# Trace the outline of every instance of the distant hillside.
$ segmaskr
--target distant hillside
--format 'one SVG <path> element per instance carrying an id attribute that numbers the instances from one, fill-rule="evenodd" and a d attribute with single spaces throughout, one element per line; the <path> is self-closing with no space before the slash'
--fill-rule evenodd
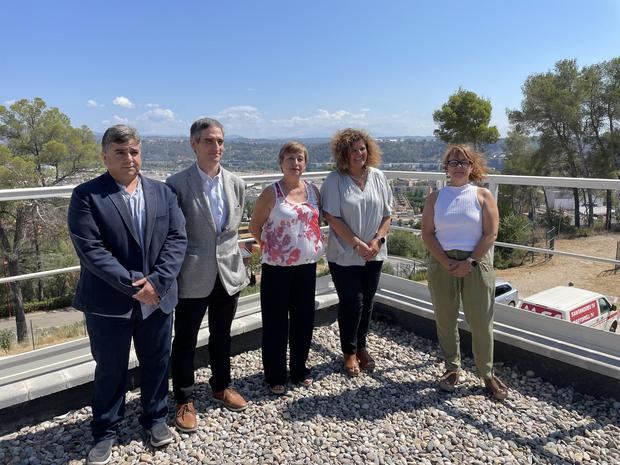
<path id="1" fill-rule="evenodd" d="M 377 139 L 382 150 L 384 163 L 431 163 L 438 162 L 446 149 L 446 144 L 433 137 L 395 137 Z M 240 138 L 227 138 L 226 143 L 226 159 L 229 164 L 256 169 L 277 169 L 277 155 L 285 140 L 252 139 Z M 180 137 L 143 137 L 143 146 L 145 158 L 153 162 L 176 163 L 194 159 L 194 155 L 191 149 L 188 138 Z M 328 163 L 332 161 L 329 138 L 298 139 L 307 146 L 311 163 Z M 498 159 L 493 160 L 492 157 L 504 153 L 504 142 L 500 141 L 485 148 L 491 166 L 501 169 Z"/>

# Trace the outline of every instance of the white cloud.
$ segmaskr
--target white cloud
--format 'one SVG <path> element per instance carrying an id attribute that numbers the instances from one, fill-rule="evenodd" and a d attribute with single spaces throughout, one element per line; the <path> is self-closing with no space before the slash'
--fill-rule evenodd
<path id="1" fill-rule="evenodd" d="M 155 108 L 137 117 L 136 121 L 141 122 L 154 122 L 158 123 L 165 122 L 175 122 L 175 115 L 173 111 L 169 109 Z"/>
<path id="2" fill-rule="evenodd" d="M 159 108 L 160 106 L 159 104 L 153 103 L 147 103 L 146 106 L 148 108 Z"/>
<path id="3" fill-rule="evenodd" d="M 291 128 L 292 127 L 298 127 L 301 125 L 305 126 L 309 129 L 323 128 L 327 130 L 343 125 L 352 124 L 361 124 L 366 117 L 366 113 L 354 113 L 344 110 L 340 110 L 333 112 L 323 109 L 317 109 L 316 114 L 308 116 L 298 116 L 298 115 L 283 119 L 271 120 L 274 125 Z M 338 126 L 333 124 L 338 122 Z"/>
<path id="4" fill-rule="evenodd" d="M 87 106 L 91 108 L 95 108 L 104 105 L 101 105 L 96 101 L 92 99 L 89 99 L 87 102 Z"/>
<path id="5" fill-rule="evenodd" d="M 256 122 L 263 121 L 262 115 L 257 108 L 252 106 L 247 105 L 245 106 L 234 106 L 226 108 L 220 111 L 215 117 L 224 121 L 235 120 L 240 121 Z"/>
<path id="6" fill-rule="evenodd" d="M 2 103 L 6 106 L 10 106 L 14 104 L 17 100 L 13 99 L 9 100 L 8 100 Z"/>
<path id="7" fill-rule="evenodd" d="M 141 133 L 146 135 L 150 134 L 155 135 L 175 135 L 184 134 L 189 130 L 183 120 L 179 119 L 173 110 L 164 108 L 154 108 L 141 114 L 135 119 L 134 123 Z"/>
<path id="8" fill-rule="evenodd" d="M 363 108 L 359 111 L 365 112 L 369 112 L 372 111 L 368 108 Z"/>
<path id="9" fill-rule="evenodd" d="M 127 98 L 123 96 L 120 96 L 115 98 L 112 102 L 115 106 L 118 106 L 130 109 L 135 107 L 134 103 L 133 103 Z"/>
<path id="10" fill-rule="evenodd" d="M 117 115 L 113 115 L 112 120 L 113 123 L 116 124 L 129 124 L 129 119 L 125 117 L 122 117 Z"/>
<path id="11" fill-rule="evenodd" d="M 321 107 L 307 114 L 281 114 L 276 117 L 271 117 L 259 108 L 251 105 L 239 105 L 223 108 L 219 112 L 206 115 L 216 118 L 225 125 L 226 134 L 257 138 L 276 138 L 330 137 L 337 130 L 347 127 L 357 127 L 367 129 L 373 136 L 424 135 L 432 134 L 433 124 L 411 114 L 404 113 L 398 114 L 379 113 L 366 109 L 351 111 L 346 109 L 330 110 Z M 138 116 L 130 118 L 115 115 L 105 122 L 105 126 L 122 123 L 136 127 L 144 135 L 185 135 L 190 126 L 172 109 L 149 104 Z"/>

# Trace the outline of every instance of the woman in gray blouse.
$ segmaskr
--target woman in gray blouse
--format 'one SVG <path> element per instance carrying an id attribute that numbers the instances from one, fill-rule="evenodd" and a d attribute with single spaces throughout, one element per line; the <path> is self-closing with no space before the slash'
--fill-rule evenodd
<path id="1" fill-rule="evenodd" d="M 338 320 L 345 372 L 350 376 L 358 376 L 361 370 L 372 371 L 376 363 L 367 351 L 366 341 L 373 305 L 373 300 L 379 281 L 383 261 L 388 257 L 385 239 L 389 231 L 391 218 L 392 193 L 385 176 L 377 167 L 381 160 L 381 152 L 376 142 L 363 130 L 347 128 L 336 133 L 332 140 L 332 152 L 336 165 L 336 170 L 327 176 L 321 188 L 324 216 L 330 227 L 327 251 L 327 258 L 330 270 L 339 298 Z"/>

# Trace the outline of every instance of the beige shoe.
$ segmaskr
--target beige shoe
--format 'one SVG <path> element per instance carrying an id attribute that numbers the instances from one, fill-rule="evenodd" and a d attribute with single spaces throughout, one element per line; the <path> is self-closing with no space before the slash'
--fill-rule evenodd
<path id="1" fill-rule="evenodd" d="M 505 400 L 508 396 L 508 388 L 497 376 L 491 376 L 493 377 L 484 380 L 485 388 L 495 399 L 500 401 Z"/>
<path id="2" fill-rule="evenodd" d="M 221 404 L 229 410 L 235 412 L 239 412 L 245 410 L 249 404 L 233 387 L 229 387 L 221 391 L 213 392 L 212 397 L 214 401 Z"/>
<path id="3" fill-rule="evenodd" d="M 189 403 L 177 404 L 175 410 L 175 424 L 176 428 L 183 432 L 195 432 L 197 429 L 197 423 L 196 412 L 192 402 L 187 402 Z"/>
<path id="4" fill-rule="evenodd" d="M 447 370 L 439 379 L 439 386 L 442 391 L 453 392 L 460 380 L 460 370 Z"/>

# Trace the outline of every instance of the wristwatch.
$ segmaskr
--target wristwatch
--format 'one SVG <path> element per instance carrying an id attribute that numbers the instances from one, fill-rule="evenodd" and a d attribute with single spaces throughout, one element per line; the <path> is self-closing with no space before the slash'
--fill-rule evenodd
<path id="1" fill-rule="evenodd" d="M 477 261 L 470 256 L 465 260 L 474 268 L 478 266 L 478 261 Z"/>

